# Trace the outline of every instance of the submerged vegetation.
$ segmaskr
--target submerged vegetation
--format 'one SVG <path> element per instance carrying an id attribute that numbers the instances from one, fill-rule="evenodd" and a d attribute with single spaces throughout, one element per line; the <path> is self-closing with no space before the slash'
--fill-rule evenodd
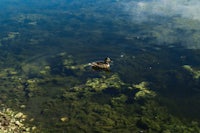
<path id="1" fill-rule="evenodd" d="M 15 6 L 7 0 L 2 0 L 3 7 L 0 11 L 5 11 L 0 20 L 0 27 L 2 30 L 0 36 L 0 114 L 0 132 L 41 132 L 45 133 L 54 132 L 105 132 L 128 133 L 132 132 L 141 133 L 170 133 L 174 132 L 181 133 L 196 133 L 200 132 L 199 99 L 199 64 L 200 60 L 198 47 L 199 39 L 198 35 L 199 31 L 199 26 L 196 22 L 174 16 L 170 19 L 156 17 L 159 21 L 142 22 L 142 23 L 128 21 L 130 16 L 125 13 L 118 4 L 123 1 L 108 0 L 96 1 L 85 0 L 80 2 L 78 1 L 67 0 L 63 5 L 62 0 L 47 2 L 43 0 L 39 2 L 22 0 L 21 6 Z M 88 66 L 89 62 L 107 57 L 111 57 L 113 61 L 110 71 L 95 71 Z M 196 49 L 185 49 L 185 46 L 189 47 L 189 42 L 196 42 L 192 46 Z M 186 37 L 181 41 L 179 33 L 183 31 Z M 13 10 L 9 10 L 11 6 Z M 186 23 L 190 22 L 190 26 Z M 195 111 L 191 109 L 195 107 Z"/>
<path id="2" fill-rule="evenodd" d="M 188 65 L 184 65 L 183 68 L 190 72 L 193 76 L 194 79 L 199 79 L 200 77 L 200 70 L 196 70 L 192 68 L 192 67 Z"/>
<path id="3" fill-rule="evenodd" d="M 85 67 L 82 69 L 74 69 L 78 63 L 73 59 L 75 58 L 65 53 L 61 53 L 49 57 L 43 58 L 43 64 L 37 65 L 30 62 L 27 64 L 21 63 L 18 69 L 8 68 L 2 71 L 1 72 L 1 93 L 1 102 L 20 111 L 20 112 L 14 115 L 16 117 L 23 112 L 28 115 L 28 120 L 19 121 L 25 124 L 32 125 L 32 127 L 17 127 L 20 132 L 52 132 L 56 131 L 60 132 L 64 131 L 69 132 L 131 132 L 161 132 L 165 133 L 170 132 L 199 132 L 200 130 L 197 121 L 188 122 L 175 116 L 170 114 L 165 106 L 160 105 L 157 99 L 157 94 L 151 87 L 150 83 L 144 81 L 137 84 L 126 83 L 121 80 L 119 74 L 112 72 L 98 72 L 94 74 L 92 69 Z M 84 79 L 80 78 L 80 77 L 91 74 L 96 77 Z M 12 125 L 12 120 L 9 120 L 11 127 Z M 127 62 L 130 57 L 126 57 Z M 6 125 L 5 128 L 9 128 Z"/>
<path id="4" fill-rule="evenodd" d="M 22 133 L 36 132 L 36 128 L 34 125 L 33 127 L 26 125 L 28 124 L 23 124 L 27 119 L 27 115 L 25 115 L 21 112 L 15 112 L 9 108 L 5 108 L 4 105 L 1 105 L 1 109 L 2 109 L 0 112 L 0 124 L 1 122 L 0 128 L 0 132 L 5 133 L 11 133 L 16 132 L 14 133 L 19 133 L 24 132 Z M 21 106 L 22 108 L 25 106 Z"/>

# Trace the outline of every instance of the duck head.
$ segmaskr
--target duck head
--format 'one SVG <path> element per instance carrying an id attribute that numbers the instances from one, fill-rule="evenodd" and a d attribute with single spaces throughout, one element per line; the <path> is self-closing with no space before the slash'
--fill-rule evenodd
<path id="1" fill-rule="evenodd" d="M 111 63 L 111 59 L 108 57 L 107 57 L 104 59 L 104 63 L 108 64 Z"/>

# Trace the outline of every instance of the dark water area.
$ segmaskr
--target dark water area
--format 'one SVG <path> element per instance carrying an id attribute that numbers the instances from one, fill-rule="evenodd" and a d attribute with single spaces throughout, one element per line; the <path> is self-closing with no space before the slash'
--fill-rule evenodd
<path id="1" fill-rule="evenodd" d="M 94 1 L 90 0 L 75 1 L 71 0 L 28 0 L 1 0 L 0 5 L 0 94 L 1 108 L 6 107 L 22 112 L 27 115 L 26 125 L 37 127 L 30 132 L 125 132 L 160 132 L 164 133 L 173 132 L 200 132 L 200 126 L 198 122 L 200 122 L 200 99 L 200 40 L 199 36 L 200 28 L 198 24 L 200 20 L 185 17 L 180 14 L 168 14 L 170 15 L 156 13 L 148 8 L 149 1 L 109 0 Z M 95 71 L 87 63 L 98 60 L 102 60 L 106 57 L 110 57 L 112 60 L 110 71 Z M 155 7 L 160 2 L 154 2 Z M 131 6 L 135 7 L 133 12 Z"/>

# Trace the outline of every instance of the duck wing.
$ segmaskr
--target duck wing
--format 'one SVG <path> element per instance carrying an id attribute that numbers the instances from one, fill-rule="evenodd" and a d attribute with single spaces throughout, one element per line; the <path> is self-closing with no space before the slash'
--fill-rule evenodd
<path id="1" fill-rule="evenodd" d="M 105 63 L 101 61 L 99 62 L 93 62 L 88 64 L 92 66 L 94 67 L 97 66 L 102 65 Z"/>

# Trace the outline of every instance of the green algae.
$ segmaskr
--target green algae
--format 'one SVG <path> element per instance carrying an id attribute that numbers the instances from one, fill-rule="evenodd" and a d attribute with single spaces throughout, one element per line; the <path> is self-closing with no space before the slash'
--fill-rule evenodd
<path id="1" fill-rule="evenodd" d="M 190 126 L 186 124 L 178 118 L 171 115 L 167 112 L 166 108 L 160 106 L 154 101 L 147 101 L 141 108 L 141 117 L 138 119 L 137 124 L 140 128 L 148 132 L 192 132 L 199 132 L 199 129 L 196 128 L 195 124 L 190 124 Z"/>
<path id="2" fill-rule="evenodd" d="M 98 77 L 90 78 L 81 83 L 78 78 L 68 75 L 64 75 L 52 74 L 51 71 L 56 67 L 47 61 L 44 63 L 39 63 L 43 65 L 35 65 L 33 70 L 30 63 L 30 68 L 28 69 L 29 64 L 20 71 L 12 68 L 8 68 L 1 72 L 2 76 L 10 76 L 12 80 L 8 79 L 4 79 L 4 85 L 8 88 L 18 87 L 14 90 L 15 94 L 4 95 L 1 99 L 9 105 L 16 101 L 19 103 L 16 107 L 21 108 L 21 105 L 26 105 L 26 108 L 35 109 L 29 105 L 30 101 L 34 101 L 38 99 L 36 106 L 40 106 L 41 110 L 42 116 L 49 118 L 39 125 L 38 126 L 36 121 L 42 120 L 41 116 L 37 116 L 33 122 L 37 125 L 37 130 L 47 132 L 58 131 L 62 132 L 64 130 L 68 132 L 74 131 L 79 132 L 122 132 L 120 131 L 130 132 L 134 131 L 139 132 L 179 132 L 186 131 L 189 133 L 195 132 L 200 130 L 197 124 L 190 124 L 182 122 L 180 119 L 174 116 L 170 115 L 166 108 L 159 105 L 156 101 L 155 95 L 157 95 L 149 86 L 148 82 L 141 82 L 138 84 L 129 84 L 122 81 L 117 73 L 106 74 L 100 72 Z M 76 63 L 72 57 L 65 53 L 65 54 L 60 53 L 59 56 L 50 57 L 51 61 L 58 58 L 61 65 L 61 68 L 68 69 L 75 71 L 87 71 L 85 70 L 78 69 L 74 70 L 69 67 L 75 66 Z M 106 102 L 102 102 L 104 99 L 107 92 L 105 92 L 111 88 L 119 92 L 115 95 L 110 95 Z M 33 78 L 28 76 L 30 73 L 30 69 L 33 72 L 30 74 L 38 75 Z M 97 100 L 91 100 L 98 95 L 104 95 Z M 54 100 L 51 98 L 45 99 L 45 95 L 51 95 Z M 16 97 L 9 102 L 7 101 L 9 97 Z M 70 60 L 66 63 L 62 64 L 64 60 Z M 139 101 L 143 98 L 143 102 Z M 67 120 L 62 120 L 67 117 Z M 6 91 L 9 92 L 11 88 Z M 56 93 L 53 91 L 57 89 Z M 53 125 L 53 127 L 49 125 Z"/>
<path id="3" fill-rule="evenodd" d="M 101 76 L 103 77 L 101 78 L 88 79 L 86 83 L 86 86 L 90 87 L 94 90 L 97 91 L 101 91 L 107 88 L 113 88 L 120 89 L 124 84 L 120 79 L 118 75 L 116 74 L 113 75 L 107 78 L 105 76 Z"/>
<path id="4" fill-rule="evenodd" d="M 199 79 L 200 75 L 200 70 L 197 70 L 188 65 L 183 65 L 183 68 L 192 74 L 193 78 L 195 79 Z"/>
<path id="5" fill-rule="evenodd" d="M 121 95 L 117 97 L 113 97 L 111 100 L 111 104 L 114 106 L 121 106 L 126 103 L 126 102 L 128 99 L 128 97 L 126 95 L 122 94 Z"/>
<path id="6" fill-rule="evenodd" d="M 9 32 L 6 38 L 5 36 L 2 40 L 9 40 L 14 39 L 21 34 L 18 32 Z"/>
<path id="7" fill-rule="evenodd" d="M 148 87 L 148 83 L 146 82 L 142 82 L 140 83 L 132 86 L 136 89 L 138 89 L 138 93 L 137 91 L 134 98 L 136 100 L 143 98 L 147 98 L 148 97 L 149 98 L 157 96 L 156 95 L 156 93 L 148 88 L 147 85 Z"/>
<path id="8" fill-rule="evenodd" d="M 88 64 L 74 65 L 76 63 L 71 59 L 64 59 L 63 62 L 64 67 L 67 69 L 77 70 L 81 70 L 84 71 L 85 67 L 89 66 L 88 65 Z"/>

